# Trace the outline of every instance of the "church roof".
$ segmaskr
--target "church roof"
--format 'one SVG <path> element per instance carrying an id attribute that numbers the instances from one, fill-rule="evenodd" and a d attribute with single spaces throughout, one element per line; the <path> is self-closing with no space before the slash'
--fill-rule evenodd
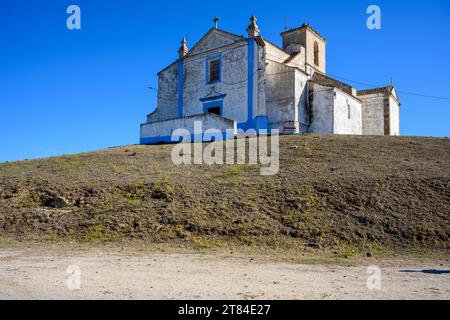
<path id="1" fill-rule="evenodd" d="M 333 78 L 323 73 L 316 71 L 314 75 L 314 79 L 318 84 L 327 86 L 331 86 L 339 89 L 350 95 L 354 96 L 352 92 L 356 91 L 352 86 L 348 84 Z"/>
<path id="2" fill-rule="evenodd" d="M 262 39 L 263 39 L 264 42 L 269 44 L 278 49 L 279 50 L 280 50 L 288 55 L 290 54 L 288 53 L 283 49 L 274 43 L 265 38 L 259 37 Z"/>
<path id="3" fill-rule="evenodd" d="M 393 88 L 392 86 L 385 86 L 387 87 L 382 87 L 369 89 L 363 90 L 358 91 L 358 95 L 365 95 L 381 93 L 386 94 L 390 94 L 390 93 Z"/>
<path id="4" fill-rule="evenodd" d="M 382 87 L 378 88 L 374 88 L 372 89 L 362 90 L 358 91 L 358 96 L 364 96 L 369 94 L 384 93 L 389 93 L 388 88 L 389 87 Z"/>
<path id="5" fill-rule="evenodd" d="M 184 58 L 186 58 L 192 56 L 196 54 L 196 51 L 212 34 L 217 33 L 223 36 L 233 42 L 228 43 L 231 44 L 234 42 L 237 42 L 245 40 L 245 37 L 234 34 L 230 32 L 226 31 L 213 27 L 191 48 L 185 56 Z M 176 64 L 180 59 L 178 59 L 160 71 L 159 70 L 158 75 L 169 68 Z M 203 52 L 199 52 L 197 53 L 201 53 Z"/>
<path id="6" fill-rule="evenodd" d="M 393 85 L 389 85 L 385 87 L 383 87 L 375 88 L 357 91 L 357 95 L 360 96 L 372 94 L 377 94 L 379 93 L 394 97 L 397 101 L 400 106 L 401 104 L 400 100 L 396 93 L 395 87 Z"/>
<path id="7" fill-rule="evenodd" d="M 207 41 L 206 40 L 211 34 L 216 33 L 222 34 L 224 36 L 234 41 L 241 41 L 245 39 L 243 36 L 240 36 L 227 31 L 222 30 L 217 28 L 211 28 L 196 44 L 192 47 L 186 55 L 186 57 L 193 55 L 203 42 Z"/>
<path id="8" fill-rule="evenodd" d="M 358 101 L 362 103 L 363 101 L 356 96 L 346 90 L 341 86 L 336 85 L 331 83 L 325 83 L 315 80 L 310 79 L 308 82 L 320 85 L 320 86 L 329 88 L 333 89 L 338 90 L 343 93 Z"/>

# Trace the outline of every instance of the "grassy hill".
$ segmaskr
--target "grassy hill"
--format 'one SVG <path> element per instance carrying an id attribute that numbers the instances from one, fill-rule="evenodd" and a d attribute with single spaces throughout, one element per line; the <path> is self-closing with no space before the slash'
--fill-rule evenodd
<path id="1" fill-rule="evenodd" d="M 0 164 L 0 236 L 24 240 L 44 240 L 113 241 L 125 239 L 140 239 L 151 242 L 171 242 L 204 247 L 218 246 L 231 243 L 248 245 L 299 248 L 327 248 L 346 251 L 350 248 L 368 248 L 373 250 L 444 251 L 450 250 L 450 140 L 433 138 L 329 136 L 291 136 L 280 138 L 280 173 L 271 177 L 260 176 L 259 165 L 208 165 L 174 166 L 170 158 L 172 145 L 118 147 L 96 152 L 51 158 Z"/>

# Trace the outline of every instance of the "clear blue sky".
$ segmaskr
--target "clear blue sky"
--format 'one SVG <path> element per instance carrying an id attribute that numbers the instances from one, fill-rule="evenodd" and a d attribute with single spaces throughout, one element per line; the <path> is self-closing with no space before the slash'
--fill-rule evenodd
<path id="1" fill-rule="evenodd" d="M 157 87 L 156 73 L 176 59 L 181 38 L 187 34 L 190 48 L 212 27 L 214 15 L 221 17 L 219 28 L 239 34 L 244 34 L 251 14 L 255 12 L 263 36 L 277 44 L 281 44 L 279 33 L 284 30 L 284 20 L 287 15 L 289 28 L 308 22 L 322 33 L 329 42 L 327 54 L 327 71 L 334 75 L 379 86 L 387 85 L 391 76 L 399 90 L 437 96 L 450 97 L 450 1 L 364 1 L 230 1 L 223 2 L 209 1 L 53 0 L 0 0 L 0 162 L 88 151 L 113 146 L 139 143 L 139 125 L 156 106 L 156 92 L 149 90 L 148 86 Z M 399 93 L 403 104 L 401 112 L 401 130 L 403 135 L 450 136 L 450 101 L 416 97 Z M 366 8 L 371 4 L 378 4 L 382 10 L 382 29 L 377 32 L 366 29 Z M 72 3 L 81 7 L 82 30 L 70 32 L 66 27 L 66 9 Z M 366 88 L 355 84 L 358 89 Z"/>

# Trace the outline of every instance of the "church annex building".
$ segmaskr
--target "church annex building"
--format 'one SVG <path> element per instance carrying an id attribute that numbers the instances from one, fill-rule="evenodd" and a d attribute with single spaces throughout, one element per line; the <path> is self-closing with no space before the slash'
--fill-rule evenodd
<path id="1" fill-rule="evenodd" d="M 230 130 L 238 134 L 238 129 L 255 131 L 277 129 L 282 134 L 301 134 L 400 135 L 399 99 L 393 86 L 358 91 L 351 86 L 326 75 L 326 40 L 307 24 L 281 33 L 282 49 L 261 36 L 254 15 L 247 29 L 247 38 L 221 30 L 217 27 L 218 19 L 215 19 L 215 25 L 190 51 L 184 38 L 179 51 L 179 59 L 158 73 L 158 104 L 156 110 L 147 116 L 147 122 L 141 125 L 140 144 L 150 144 L 171 142 L 172 131 L 182 128 L 194 133 L 194 121 L 202 121 L 203 130 L 217 129 L 223 132 Z"/>

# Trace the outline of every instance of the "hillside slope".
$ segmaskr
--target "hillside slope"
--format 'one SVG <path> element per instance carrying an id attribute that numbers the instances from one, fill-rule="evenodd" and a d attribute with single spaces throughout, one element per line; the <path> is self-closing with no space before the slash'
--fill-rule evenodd
<path id="1" fill-rule="evenodd" d="M 20 239 L 72 239 L 81 241 L 131 239 L 143 239 L 154 242 L 178 241 L 204 246 L 226 243 L 335 248 L 361 247 L 414 250 L 450 250 L 450 139 L 432 138 L 330 136 L 292 136 L 280 138 L 280 173 L 271 177 L 260 176 L 259 167 L 254 165 L 208 165 L 174 166 L 170 157 L 173 145 L 117 147 L 92 153 L 0 164 L 0 235 Z"/>

